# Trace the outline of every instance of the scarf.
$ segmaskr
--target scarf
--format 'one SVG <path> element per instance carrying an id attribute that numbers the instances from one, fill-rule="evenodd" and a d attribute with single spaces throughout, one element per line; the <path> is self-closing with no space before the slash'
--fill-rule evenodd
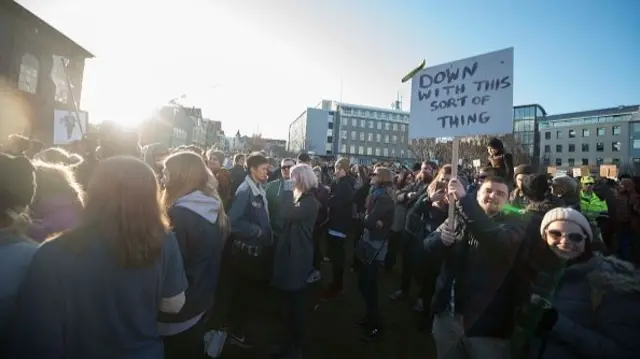
<path id="1" fill-rule="evenodd" d="M 369 194 L 365 202 L 366 203 L 365 208 L 366 212 L 365 213 L 366 215 L 370 214 L 371 211 L 377 198 L 387 191 L 387 188 L 383 187 L 371 187 L 370 193 Z"/>
<path id="2" fill-rule="evenodd" d="M 261 196 L 265 210 L 267 214 L 267 216 L 269 216 L 267 196 L 266 195 L 266 191 L 264 185 L 256 183 L 251 177 L 252 176 L 248 175 L 245 178 L 244 182 L 247 183 L 247 184 L 251 191 L 254 196 Z"/>

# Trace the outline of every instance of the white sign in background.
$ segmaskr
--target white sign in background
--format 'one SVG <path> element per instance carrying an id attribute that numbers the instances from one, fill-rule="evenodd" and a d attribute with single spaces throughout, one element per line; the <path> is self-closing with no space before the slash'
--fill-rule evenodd
<path id="1" fill-rule="evenodd" d="M 513 48 L 501 50 L 424 69 L 415 74 L 412 79 L 412 89 L 409 134 L 410 139 L 420 138 L 459 137 L 481 135 L 513 133 Z"/>
<path id="2" fill-rule="evenodd" d="M 53 141 L 54 144 L 67 144 L 74 141 L 82 139 L 82 132 L 80 129 L 75 111 L 61 110 L 55 109 L 54 112 Z M 82 129 L 86 131 L 88 124 L 88 114 L 84 111 L 80 111 L 80 122 L 82 125 Z"/>

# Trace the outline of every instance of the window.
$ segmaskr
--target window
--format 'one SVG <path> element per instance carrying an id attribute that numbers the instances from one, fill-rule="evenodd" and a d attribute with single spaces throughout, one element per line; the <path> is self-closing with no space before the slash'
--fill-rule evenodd
<path id="1" fill-rule="evenodd" d="M 620 152 L 621 148 L 621 142 L 613 142 L 612 145 L 612 151 L 615 152 Z"/>
<path id="2" fill-rule="evenodd" d="M 388 157 L 388 148 L 384 148 L 383 151 L 383 156 Z"/>
<path id="3" fill-rule="evenodd" d="M 385 135 L 384 136 L 384 143 L 389 143 L 389 135 L 387 134 Z"/>
<path id="4" fill-rule="evenodd" d="M 360 121 L 360 127 L 362 128 L 366 128 L 366 120 L 362 119 Z"/>
<path id="5" fill-rule="evenodd" d="M 406 131 L 406 125 L 405 124 L 401 124 L 401 131 L 404 131 L 402 132 Z"/>
<path id="6" fill-rule="evenodd" d="M 329 122 L 328 124 L 328 128 L 331 129 L 333 129 L 333 122 Z"/>
<path id="7" fill-rule="evenodd" d="M 391 157 L 395 157 L 396 156 L 395 149 L 396 148 L 392 148 L 391 151 Z"/>
<path id="8" fill-rule="evenodd" d="M 562 135 L 562 131 L 557 131 L 556 133 L 556 137 L 557 139 L 561 139 L 563 138 Z"/>
<path id="9" fill-rule="evenodd" d="M 550 164 L 550 159 L 548 158 L 543 158 L 543 165 L 545 166 L 549 166 Z"/>
<path id="10" fill-rule="evenodd" d="M 557 166 L 561 166 L 562 164 L 562 159 L 560 158 L 556 158 L 555 161 L 555 165 Z"/>
<path id="11" fill-rule="evenodd" d="M 545 138 L 546 140 L 550 140 L 551 138 L 551 132 L 547 131 L 546 133 L 545 131 Z"/>
<path id="12" fill-rule="evenodd" d="M 333 123 L 334 119 L 334 115 L 333 114 L 329 114 L 328 117 L 328 123 Z"/>
<path id="13" fill-rule="evenodd" d="M 53 55 L 52 58 L 53 62 L 51 70 L 51 78 L 55 86 L 55 101 L 62 103 L 67 104 L 69 99 L 69 87 L 67 84 L 67 79 L 66 68 L 69 64 L 69 60 L 61 56 Z"/>
<path id="14" fill-rule="evenodd" d="M 596 165 L 602 165 L 604 162 L 603 158 L 601 158 L 597 157 L 596 160 Z"/>
<path id="15" fill-rule="evenodd" d="M 392 135 L 392 143 L 395 144 L 397 143 L 397 137 L 396 135 Z"/>
<path id="16" fill-rule="evenodd" d="M 398 126 L 395 122 L 393 125 L 393 131 L 397 131 L 398 130 Z"/>
<path id="17" fill-rule="evenodd" d="M 588 152 L 589 150 L 589 144 L 587 143 L 583 143 L 582 145 L 581 143 L 581 148 L 582 152 Z"/>
<path id="18" fill-rule="evenodd" d="M 556 152 L 558 153 L 562 153 L 562 145 L 556 145 Z"/>
<path id="19" fill-rule="evenodd" d="M 576 133 L 575 130 L 571 129 L 570 131 L 569 129 L 568 136 L 570 138 L 574 138 L 576 137 Z"/>
<path id="20" fill-rule="evenodd" d="M 621 131 L 621 127 L 619 126 L 613 126 L 612 129 L 612 134 L 615 135 L 620 135 Z"/>
<path id="21" fill-rule="evenodd" d="M 575 159 L 571 158 L 569 158 L 568 161 L 568 163 L 570 167 L 574 167 L 575 165 Z"/>
<path id="22" fill-rule="evenodd" d="M 385 130 L 389 131 L 390 129 L 390 123 L 386 122 L 388 123 L 385 123 Z"/>
<path id="23" fill-rule="evenodd" d="M 350 152 L 351 154 L 355 154 L 356 153 L 356 149 L 355 145 L 351 145 L 350 148 Z"/>
<path id="24" fill-rule="evenodd" d="M 346 149 L 346 144 L 341 144 L 340 151 L 342 153 L 346 153 L 347 147 Z"/>
<path id="25" fill-rule="evenodd" d="M 550 153 L 551 151 L 551 146 L 549 145 L 545 145 L 544 148 L 544 152 L 546 153 Z"/>
<path id="26" fill-rule="evenodd" d="M 364 148 L 363 146 L 359 146 L 358 149 L 358 154 L 363 155 L 364 155 Z"/>
<path id="27" fill-rule="evenodd" d="M 360 132 L 360 136 L 359 137 L 360 141 L 364 141 L 365 139 L 365 134 L 364 132 Z"/>
<path id="28" fill-rule="evenodd" d="M 382 123 L 381 121 L 377 121 L 377 129 L 380 130 L 382 129 Z"/>
<path id="29" fill-rule="evenodd" d="M 596 151 L 599 152 L 603 152 L 604 150 L 604 144 L 603 142 L 600 142 L 596 143 Z"/>
<path id="30" fill-rule="evenodd" d="M 403 134 L 401 137 L 400 135 L 400 142 L 401 144 L 405 144 L 405 138 Z"/>
<path id="31" fill-rule="evenodd" d="M 373 154 L 372 147 L 368 147 L 367 150 L 367 155 L 371 155 Z"/>
<path id="32" fill-rule="evenodd" d="M 20 90 L 34 94 L 36 93 L 38 85 L 39 67 L 40 64 L 38 59 L 33 55 L 29 53 L 25 53 L 22 57 L 20 67 L 20 71 L 18 81 L 18 87 Z"/>
<path id="33" fill-rule="evenodd" d="M 331 129 L 327 129 L 327 136 L 333 136 L 333 130 Z"/>
<path id="34" fill-rule="evenodd" d="M 374 121 L 371 120 L 367 123 L 369 124 L 369 128 L 372 129 L 374 128 Z"/>
<path id="35" fill-rule="evenodd" d="M 583 129 L 582 132 L 582 137 L 589 137 L 590 135 L 590 129 Z"/>
<path id="36" fill-rule="evenodd" d="M 376 136 L 376 142 L 381 142 L 381 137 L 382 137 L 380 133 L 377 133 Z"/>
<path id="37" fill-rule="evenodd" d="M 612 161 L 612 163 L 616 165 L 620 165 L 620 159 L 618 158 L 613 158 Z"/>
<path id="38" fill-rule="evenodd" d="M 367 136 L 367 141 L 372 142 L 373 140 L 373 133 L 368 133 Z"/>
<path id="39" fill-rule="evenodd" d="M 355 141 L 357 137 L 357 133 L 356 131 L 352 131 L 351 134 L 351 140 Z"/>
<path id="40" fill-rule="evenodd" d="M 330 143 L 326 143 L 325 149 L 327 153 L 330 153 L 332 150 L 332 144 Z"/>
<path id="41" fill-rule="evenodd" d="M 633 132 L 640 132 L 640 122 L 637 122 L 633 124 Z"/>
<path id="42" fill-rule="evenodd" d="M 633 149 L 640 149 L 640 139 L 634 139 L 633 142 Z"/>
<path id="43" fill-rule="evenodd" d="M 375 148 L 375 154 L 376 156 L 380 156 L 380 148 Z"/>
<path id="44" fill-rule="evenodd" d="M 569 144 L 568 147 L 568 152 L 575 152 L 575 144 Z"/>
<path id="45" fill-rule="evenodd" d="M 596 129 L 596 133 L 597 137 L 601 137 L 605 135 L 605 128 L 601 127 L 599 127 Z"/>
<path id="46" fill-rule="evenodd" d="M 588 159 L 586 158 L 582 158 L 582 164 L 583 166 L 587 166 L 589 163 Z"/>

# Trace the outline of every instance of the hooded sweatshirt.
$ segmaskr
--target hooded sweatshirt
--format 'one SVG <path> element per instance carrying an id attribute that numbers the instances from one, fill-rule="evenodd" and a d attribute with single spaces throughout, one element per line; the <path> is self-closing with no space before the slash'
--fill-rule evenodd
<path id="1" fill-rule="evenodd" d="M 184 262 L 184 267 L 188 282 L 188 287 L 185 293 L 186 301 L 181 311 L 176 314 L 160 313 L 158 319 L 159 323 L 158 327 L 160 335 L 166 336 L 175 335 L 190 328 L 200 320 L 206 311 L 210 310 L 213 304 L 213 300 L 219 277 L 221 258 L 225 240 L 219 222 L 219 215 L 222 208 L 220 201 L 204 194 L 200 191 L 195 191 L 178 199 L 170 210 L 169 214 Z"/>

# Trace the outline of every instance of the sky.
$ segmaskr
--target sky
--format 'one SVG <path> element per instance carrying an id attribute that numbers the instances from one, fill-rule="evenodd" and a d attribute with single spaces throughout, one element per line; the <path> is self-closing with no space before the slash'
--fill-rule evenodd
<path id="1" fill-rule="evenodd" d="M 156 107 L 174 98 L 184 96 L 183 105 L 201 107 L 205 117 L 221 121 L 226 135 L 260 133 L 263 137 L 287 139 L 288 125 L 308 107 L 313 107 L 323 99 L 388 108 L 399 93 L 403 99 L 403 109 L 410 110 L 411 86 L 399 80 L 425 58 L 428 66 L 440 64 L 508 47 L 514 47 L 514 105 L 537 103 L 553 114 L 640 103 L 640 1 L 628 0 L 599 1 L 507 0 L 348 0 L 135 0 L 18 0 L 21 4 L 93 53 L 97 57 L 86 62 L 81 108 L 88 111 L 91 121 L 113 120 L 126 124 L 133 124 L 150 116 Z"/>

